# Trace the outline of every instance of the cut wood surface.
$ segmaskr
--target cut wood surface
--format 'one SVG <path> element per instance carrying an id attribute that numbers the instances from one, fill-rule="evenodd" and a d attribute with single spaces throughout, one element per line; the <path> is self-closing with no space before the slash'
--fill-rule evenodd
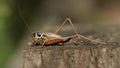
<path id="1" fill-rule="evenodd" d="M 91 28 L 92 29 L 87 28 L 82 31 L 82 28 L 80 33 L 85 36 L 89 37 L 91 36 L 96 38 L 102 41 L 107 43 L 105 45 L 94 43 L 89 42 L 79 43 L 79 41 L 78 40 L 76 45 L 76 43 L 70 43 L 74 41 L 73 40 L 69 43 L 66 44 L 62 46 L 46 46 L 42 48 L 39 46 L 35 46 L 33 47 L 29 46 L 25 46 L 23 53 L 23 60 L 24 60 L 23 64 L 23 68 L 120 68 L 120 28 L 116 26 L 112 27 L 106 27 L 104 26 L 103 28 L 99 27 L 96 26 L 95 29 Z"/>

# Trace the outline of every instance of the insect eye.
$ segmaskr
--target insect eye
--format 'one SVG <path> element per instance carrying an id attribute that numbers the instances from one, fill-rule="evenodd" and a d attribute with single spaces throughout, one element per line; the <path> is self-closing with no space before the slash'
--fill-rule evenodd
<path id="1" fill-rule="evenodd" d="M 40 37 L 41 35 L 41 33 L 39 32 L 37 32 L 37 36 Z"/>

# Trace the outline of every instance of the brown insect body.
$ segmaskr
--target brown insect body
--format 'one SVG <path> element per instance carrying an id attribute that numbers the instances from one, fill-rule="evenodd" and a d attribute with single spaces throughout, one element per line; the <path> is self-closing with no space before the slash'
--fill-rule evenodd
<path id="1" fill-rule="evenodd" d="M 90 41 L 99 43 L 104 44 L 106 44 L 104 42 L 96 41 L 93 40 L 79 34 L 78 33 L 73 24 L 70 18 L 66 18 L 62 24 L 54 33 L 44 32 L 37 32 L 32 34 L 33 40 L 33 44 L 42 44 L 42 46 L 46 45 L 59 44 L 63 44 L 67 42 L 71 39 L 77 37 L 79 39 L 81 39 L 82 37 L 82 39 Z M 72 27 L 73 31 L 74 29 L 75 34 L 71 36 L 65 37 L 63 37 L 59 35 L 58 34 L 63 27 L 66 23 L 70 23 Z M 22 17 L 22 12 L 21 14 L 20 9 L 18 9 L 20 16 L 23 20 L 26 25 L 27 25 L 29 31 L 31 32 L 31 31 L 28 24 L 26 22 L 23 16 Z"/>
<path id="2" fill-rule="evenodd" d="M 53 33 L 47 32 L 35 32 L 37 33 L 33 33 L 33 36 L 34 44 L 38 44 L 51 45 L 58 44 L 62 44 L 69 41 L 72 37 L 63 37 L 59 35 Z"/>
<path id="3" fill-rule="evenodd" d="M 33 44 L 41 44 L 42 46 L 47 45 L 61 44 L 63 44 L 69 41 L 70 39 L 78 37 L 76 38 L 81 39 L 82 39 L 82 40 L 94 42 L 102 44 L 106 44 L 104 42 L 96 41 L 88 38 L 79 34 L 78 33 L 75 28 L 70 18 L 66 18 L 62 24 L 54 33 L 46 32 L 37 32 L 32 34 L 33 40 L 34 41 Z M 58 32 L 60 32 L 60 31 L 67 22 L 69 22 L 71 25 L 75 33 L 75 34 L 70 36 L 64 37 L 63 37 L 59 35 L 58 36 Z"/>

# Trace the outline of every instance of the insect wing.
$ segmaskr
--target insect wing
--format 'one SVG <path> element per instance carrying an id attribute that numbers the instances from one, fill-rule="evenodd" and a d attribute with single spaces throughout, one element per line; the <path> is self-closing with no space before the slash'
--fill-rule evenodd
<path id="1" fill-rule="evenodd" d="M 56 34 L 52 33 L 46 33 L 46 34 L 48 38 L 48 40 L 60 39 L 59 38 L 61 39 L 62 37 Z"/>

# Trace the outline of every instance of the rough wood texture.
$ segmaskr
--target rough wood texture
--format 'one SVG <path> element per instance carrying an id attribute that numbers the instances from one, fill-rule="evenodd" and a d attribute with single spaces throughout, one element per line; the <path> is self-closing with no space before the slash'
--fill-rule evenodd
<path id="1" fill-rule="evenodd" d="M 67 44 L 64 46 L 47 46 L 42 48 L 38 47 L 25 47 L 23 54 L 24 65 L 22 66 L 25 68 L 120 68 L 120 45 L 119 41 L 120 37 L 119 38 L 120 33 L 118 28 L 114 27 L 111 31 L 111 26 L 109 30 L 109 27 L 107 30 L 105 27 L 105 30 L 97 34 L 97 32 L 101 31 L 98 29 L 94 30 L 91 32 L 90 30 L 86 31 L 92 33 L 92 37 L 93 35 L 95 38 L 95 36 L 99 37 L 99 38 L 107 43 L 107 45 L 93 44 L 81 44 L 77 45 L 71 44 Z M 87 36 L 89 33 L 85 35 Z M 96 31 L 98 30 L 99 30 L 100 31 Z M 96 34 L 93 34 L 94 33 Z"/>

